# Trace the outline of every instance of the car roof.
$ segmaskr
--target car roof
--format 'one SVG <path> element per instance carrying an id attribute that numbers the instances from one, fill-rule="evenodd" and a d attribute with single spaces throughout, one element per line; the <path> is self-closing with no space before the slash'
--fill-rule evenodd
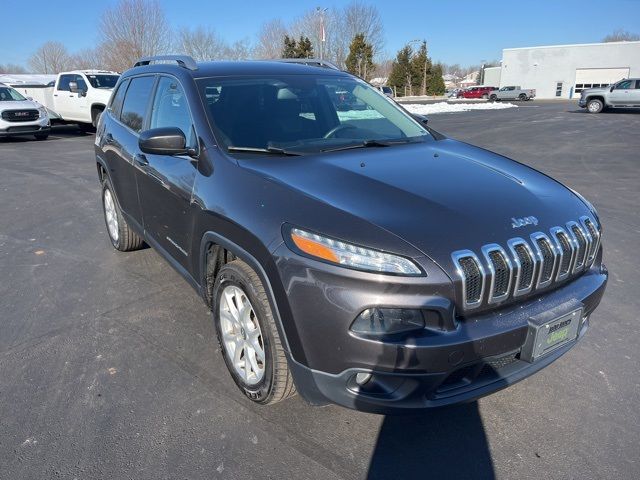
<path id="1" fill-rule="evenodd" d="M 157 73 L 189 74 L 194 78 L 201 78 L 221 76 L 266 75 L 318 75 L 341 76 L 350 76 L 347 73 L 329 68 L 288 62 L 253 60 L 255 61 L 222 61 L 200 62 L 196 63 L 197 69 L 190 69 L 171 63 L 155 63 L 135 67 L 125 72 L 126 76 L 144 72 Z"/>

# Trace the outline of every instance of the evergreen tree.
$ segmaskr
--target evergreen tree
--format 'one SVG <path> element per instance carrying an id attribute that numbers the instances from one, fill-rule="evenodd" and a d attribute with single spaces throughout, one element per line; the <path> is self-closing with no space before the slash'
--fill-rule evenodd
<path id="1" fill-rule="evenodd" d="M 287 35 L 285 35 L 284 40 L 284 46 L 282 52 L 282 58 L 297 58 L 297 47 L 295 39 L 291 38 Z"/>
<path id="2" fill-rule="evenodd" d="M 411 60 L 412 74 L 412 85 L 415 91 L 423 95 L 427 95 L 427 87 L 429 78 L 431 75 L 432 64 L 427 54 L 427 48 L 426 41 L 423 41 L 420 47 Z"/>
<path id="3" fill-rule="evenodd" d="M 358 76 L 366 80 L 370 74 L 374 71 L 375 65 L 373 62 L 373 49 L 372 45 L 366 42 L 364 33 L 359 33 L 354 36 L 349 48 L 349 53 L 345 62 L 346 68 L 349 72 Z"/>
<path id="4" fill-rule="evenodd" d="M 412 93 L 412 69 L 411 60 L 413 53 L 411 46 L 407 45 L 397 52 L 396 58 L 393 63 L 391 73 L 387 83 L 392 86 L 395 86 L 399 95 L 404 93 L 404 88 L 407 87 L 410 96 Z"/>
<path id="5" fill-rule="evenodd" d="M 443 73 L 442 64 L 437 64 L 432 67 L 427 90 L 430 95 L 440 95 L 444 94 L 445 90 L 445 86 L 444 81 L 442 77 Z"/>
<path id="6" fill-rule="evenodd" d="M 295 49 L 296 54 L 294 58 L 313 58 L 314 54 L 313 45 L 311 41 L 308 37 L 304 36 L 300 36 L 300 38 Z"/>

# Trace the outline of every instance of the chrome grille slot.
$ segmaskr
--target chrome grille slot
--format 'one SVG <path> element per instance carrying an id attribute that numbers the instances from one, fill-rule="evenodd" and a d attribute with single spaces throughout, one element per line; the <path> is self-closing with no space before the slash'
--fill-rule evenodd
<path id="1" fill-rule="evenodd" d="M 556 262 L 556 253 L 553 244 L 546 235 L 540 232 L 538 232 L 531 235 L 532 242 L 538 258 L 539 266 L 536 288 L 542 288 L 550 284 L 553 277 L 553 273 Z"/>
<path id="2" fill-rule="evenodd" d="M 599 232 L 592 221 L 589 217 L 584 216 L 580 219 L 583 226 L 585 230 L 591 238 L 588 250 L 586 262 L 589 266 L 593 261 L 597 253 L 599 246 L 600 236 Z"/>
<path id="3" fill-rule="evenodd" d="M 533 281 L 536 264 L 536 260 L 530 247 L 522 238 L 515 238 L 508 241 L 508 245 L 512 253 L 516 271 L 515 280 L 514 297 L 528 293 L 533 288 Z"/>
<path id="4" fill-rule="evenodd" d="M 476 255 L 472 251 L 466 250 L 452 253 L 452 257 L 462 281 L 462 295 L 465 308 L 470 309 L 479 306 L 482 302 L 484 291 L 484 268 Z"/>
<path id="5" fill-rule="evenodd" d="M 490 280 L 489 285 L 489 303 L 496 303 L 508 297 L 511 284 L 512 272 L 512 264 L 506 252 L 497 243 L 483 246 L 482 250 L 488 266 L 488 272 Z"/>
<path id="6" fill-rule="evenodd" d="M 573 269 L 574 273 L 580 270 L 584 267 L 585 263 L 588 246 L 587 238 L 581 227 L 575 222 L 568 222 L 567 228 L 573 238 L 576 249 L 575 258 Z"/>

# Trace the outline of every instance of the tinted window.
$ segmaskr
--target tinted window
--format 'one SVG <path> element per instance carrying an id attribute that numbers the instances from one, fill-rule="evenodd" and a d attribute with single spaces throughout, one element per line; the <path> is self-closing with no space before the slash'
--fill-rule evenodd
<path id="1" fill-rule="evenodd" d="M 69 86 L 70 81 L 75 81 L 75 75 L 62 75 L 60 78 L 57 89 L 61 91 L 70 91 Z"/>
<path id="2" fill-rule="evenodd" d="M 111 103 L 109 109 L 113 114 L 114 118 L 119 118 L 122 107 L 124 96 L 126 92 L 129 82 L 130 81 L 126 80 L 121 83 L 116 92 L 112 98 Z"/>
<path id="3" fill-rule="evenodd" d="M 155 77 L 149 76 L 138 77 L 131 80 L 123 104 L 121 116 L 121 121 L 130 128 L 136 132 L 141 131 L 145 121 L 145 117 Z"/>
<path id="4" fill-rule="evenodd" d="M 632 81 L 633 80 L 625 80 L 627 81 L 623 81 L 616 85 L 615 89 L 631 89 Z"/>
<path id="5" fill-rule="evenodd" d="M 98 88 L 107 89 L 114 88 L 120 76 L 116 75 L 89 74 L 87 77 L 89 81 L 94 88 Z"/>
<path id="6" fill-rule="evenodd" d="M 77 86 L 78 90 L 82 90 L 86 92 L 88 89 L 88 87 L 85 80 L 84 81 L 84 77 L 80 75 L 76 75 L 74 80 L 77 84 Z"/>
<path id="7" fill-rule="evenodd" d="M 180 84 L 175 79 L 168 77 L 161 77 L 158 84 L 154 101 L 151 117 L 150 128 L 171 127 L 177 127 L 181 129 L 187 140 L 187 145 L 191 147 L 195 146 L 195 139 L 191 117 L 185 94 Z"/>

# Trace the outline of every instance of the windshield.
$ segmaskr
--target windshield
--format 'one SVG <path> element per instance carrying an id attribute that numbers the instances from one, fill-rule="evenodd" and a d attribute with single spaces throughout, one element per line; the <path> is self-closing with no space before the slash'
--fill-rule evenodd
<path id="1" fill-rule="evenodd" d="M 113 89 L 118 81 L 119 75 L 90 74 L 88 74 L 87 77 L 93 88 L 108 89 Z"/>
<path id="2" fill-rule="evenodd" d="M 433 138 L 426 129 L 377 90 L 359 79 L 347 77 L 308 75 L 284 75 L 271 77 L 208 78 L 197 81 L 202 98 L 218 141 L 231 152 L 264 150 L 269 153 L 315 153 L 346 148 L 395 145 L 401 143 L 429 141 Z"/>
<path id="3" fill-rule="evenodd" d="M 2 86 L 0 89 L 0 101 L 23 101 L 27 99 L 14 89 L 9 87 Z"/>

